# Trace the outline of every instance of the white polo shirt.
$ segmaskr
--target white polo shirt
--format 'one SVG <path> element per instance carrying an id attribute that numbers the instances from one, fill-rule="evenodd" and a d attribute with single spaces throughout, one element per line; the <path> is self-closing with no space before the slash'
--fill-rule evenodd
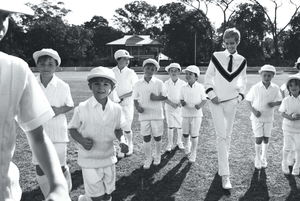
<path id="1" fill-rule="evenodd" d="M 174 83 L 170 77 L 168 80 L 164 82 L 168 96 L 168 99 L 174 103 L 180 103 L 180 93 L 181 87 L 185 85 L 187 83 L 179 78 L 177 78 L 179 79 L 175 82 Z M 180 112 L 181 114 L 182 109 L 179 107 L 176 108 L 176 109 L 169 105 L 170 104 L 165 103 L 165 109 L 167 112 L 174 113 Z"/>
<path id="2" fill-rule="evenodd" d="M 76 107 L 72 118 L 68 125 L 68 129 L 77 129 L 80 134 L 84 137 L 89 137 L 93 139 L 93 147 L 89 150 L 85 150 L 83 146 L 79 145 L 78 158 L 78 165 L 85 168 L 95 168 L 106 167 L 118 162 L 114 153 L 114 140 L 116 140 L 115 131 L 117 129 L 123 128 L 126 122 L 122 112 L 121 106 L 119 104 L 112 102 L 109 98 L 103 111 L 102 106 L 93 96 L 85 101 L 80 103 L 79 106 Z"/>
<path id="3" fill-rule="evenodd" d="M 69 85 L 57 77 L 58 76 L 53 75 L 53 77 L 49 83 L 46 88 L 44 86 L 41 81 L 40 76 L 37 76 L 36 78 L 40 86 L 47 98 L 51 106 L 59 107 L 63 106 L 74 107 L 74 104 L 71 95 Z M 50 120 L 43 124 L 43 126 L 45 130 L 47 135 L 48 135 L 52 142 L 56 143 L 59 142 L 67 142 L 69 141 L 67 129 L 67 120 L 65 114 L 61 114 L 59 115 L 54 117 Z"/>
<path id="4" fill-rule="evenodd" d="M 294 96 L 288 96 L 284 98 L 279 108 L 280 113 L 281 112 L 284 112 L 289 115 L 293 114 L 294 113 L 300 114 L 300 97 L 299 95 L 296 99 Z M 292 121 L 285 118 L 283 118 L 282 129 L 285 131 L 293 132 L 295 133 L 299 133 L 300 135 L 300 120 Z"/>
<path id="5" fill-rule="evenodd" d="M 0 52 L 0 95 L 1 99 L 0 104 L 0 182 L 0 200 L 21 200 L 21 190 L 18 184 L 18 171 L 11 162 L 13 155 L 16 143 L 15 124 L 15 120 L 17 120 L 21 128 L 25 131 L 30 131 L 35 129 L 50 119 L 51 119 L 54 114 L 46 98 L 38 84 L 33 74 L 24 61 L 16 57 Z"/>
<path id="6" fill-rule="evenodd" d="M 120 70 L 117 66 L 112 69 L 115 74 L 116 79 L 117 79 L 116 89 L 117 94 L 119 97 L 125 94 L 133 91 L 134 85 L 138 80 L 137 74 L 136 74 L 134 70 L 128 68 L 127 66 L 125 67 L 120 71 Z M 124 98 L 120 105 L 132 105 L 133 103 L 133 99 L 131 95 L 130 97 Z"/>
<path id="7" fill-rule="evenodd" d="M 144 77 L 141 78 L 141 79 L 137 81 L 134 87 L 133 94 L 133 99 L 138 101 L 140 105 L 144 110 L 144 112 L 143 113 L 139 113 L 139 121 L 150 120 L 163 120 L 164 118 L 162 101 L 154 101 L 150 100 L 150 94 L 153 93 L 158 96 L 158 95 L 167 96 L 167 95 L 164 83 L 159 79 L 153 76 L 149 83 L 145 81 Z"/>
<path id="8" fill-rule="evenodd" d="M 282 98 L 279 87 L 275 84 L 271 82 L 269 87 L 267 88 L 263 85 L 262 81 L 261 81 L 256 84 L 252 86 L 246 97 L 246 100 L 251 102 L 253 108 L 261 113 L 261 115 L 258 119 L 251 111 L 250 119 L 253 121 L 264 122 L 273 122 L 274 118 L 274 113 L 275 107 L 272 108 L 268 106 L 269 101 L 270 102 L 275 102 L 280 101 L 283 99 Z"/>
<path id="9" fill-rule="evenodd" d="M 182 117 L 202 117 L 203 115 L 202 109 L 201 107 L 198 111 L 195 107 L 196 104 L 200 104 L 202 101 L 207 99 L 203 85 L 196 81 L 192 86 L 192 87 L 187 83 L 181 88 L 180 93 L 180 97 L 179 95 L 180 100 L 184 100 L 186 103 L 187 104 L 183 107 L 182 108 Z"/>

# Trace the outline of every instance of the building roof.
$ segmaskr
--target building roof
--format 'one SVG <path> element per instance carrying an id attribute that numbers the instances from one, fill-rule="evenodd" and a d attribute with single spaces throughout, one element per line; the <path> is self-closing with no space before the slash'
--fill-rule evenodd
<path id="1" fill-rule="evenodd" d="M 108 43 L 105 45 L 117 45 L 134 46 L 152 45 L 160 45 L 162 44 L 155 40 L 150 38 L 150 35 L 125 35 L 124 37 Z"/>

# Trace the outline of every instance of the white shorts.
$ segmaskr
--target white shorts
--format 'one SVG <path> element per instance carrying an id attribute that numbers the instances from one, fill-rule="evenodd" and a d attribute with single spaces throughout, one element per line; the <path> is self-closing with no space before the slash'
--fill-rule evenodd
<path id="1" fill-rule="evenodd" d="M 166 111 L 166 115 L 167 123 L 169 128 L 182 128 L 182 120 L 181 113 L 177 113 L 171 112 Z"/>
<path id="2" fill-rule="evenodd" d="M 125 118 L 126 122 L 126 124 L 124 128 L 122 129 L 125 131 L 131 131 L 131 127 L 134 115 L 134 105 L 121 105 L 123 114 Z"/>
<path id="3" fill-rule="evenodd" d="M 298 133 L 286 131 L 283 131 L 284 139 L 284 149 L 287 150 L 294 150 L 295 146 L 297 146 L 298 143 L 300 146 L 300 130 Z"/>
<path id="4" fill-rule="evenodd" d="M 163 124 L 163 120 L 150 120 L 148 121 L 140 121 L 141 129 L 141 135 L 144 136 L 152 135 L 154 137 L 158 137 L 163 135 L 163 130 L 164 126 Z"/>
<path id="5" fill-rule="evenodd" d="M 55 149 L 59 159 L 60 163 L 61 166 L 65 166 L 66 165 L 66 161 L 67 147 L 67 143 L 53 143 Z M 32 162 L 34 165 L 38 165 L 37 159 L 36 158 L 33 153 L 32 158 Z"/>
<path id="6" fill-rule="evenodd" d="M 271 131 L 273 127 L 273 122 L 263 122 L 251 121 L 252 123 L 252 128 L 254 135 L 254 137 L 271 137 Z"/>
<path id="7" fill-rule="evenodd" d="M 182 124 L 182 133 L 185 134 L 190 134 L 192 138 L 193 137 L 197 137 L 199 134 L 200 129 L 202 121 L 202 117 L 183 117 Z"/>
<path id="8" fill-rule="evenodd" d="M 115 164 L 112 165 L 107 167 L 101 168 L 82 168 L 82 172 L 84 184 L 85 194 L 90 197 L 97 197 L 101 196 L 105 194 L 111 194 L 115 189 L 116 175 Z"/>

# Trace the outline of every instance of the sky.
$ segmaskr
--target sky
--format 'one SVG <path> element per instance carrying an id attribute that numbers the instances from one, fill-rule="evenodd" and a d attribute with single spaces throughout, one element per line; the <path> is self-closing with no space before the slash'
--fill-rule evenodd
<path id="1" fill-rule="evenodd" d="M 94 15 L 98 15 L 103 17 L 109 21 L 109 25 L 113 27 L 112 20 L 114 13 L 115 15 L 115 10 L 119 8 L 124 8 L 125 4 L 133 2 L 135 0 L 49 0 L 57 3 L 59 1 L 64 2 L 66 8 L 72 10 L 72 12 L 68 14 L 66 18 L 70 24 L 79 25 L 91 20 Z M 291 7 L 287 2 L 279 9 L 278 8 L 279 14 L 279 18 L 277 19 L 279 24 L 279 28 L 285 25 L 289 20 L 294 10 L 294 7 Z M 223 20 L 223 15 L 221 9 L 215 6 L 211 5 L 209 8 L 208 17 L 215 26 L 219 27 Z M 157 6 L 158 7 L 165 4 L 173 2 L 180 2 L 175 0 L 171 1 L 172 0 L 145 0 L 148 4 Z M 271 12 L 270 13 L 273 20 L 274 7 L 273 4 L 266 4 L 271 1 L 266 0 L 262 0 Z M 42 0 L 22 0 L 25 2 L 29 2 L 35 4 L 39 4 Z M 288 0 L 280 0 L 286 2 Z"/>

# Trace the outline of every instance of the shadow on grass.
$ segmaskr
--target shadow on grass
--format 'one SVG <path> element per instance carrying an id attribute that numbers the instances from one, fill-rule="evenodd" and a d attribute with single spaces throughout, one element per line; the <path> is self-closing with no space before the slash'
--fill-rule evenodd
<path id="1" fill-rule="evenodd" d="M 220 177 L 218 173 L 216 173 L 214 178 L 209 189 L 207 194 L 204 200 L 205 201 L 215 201 L 219 200 L 224 196 L 230 196 L 231 194 L 230 190 L 224 190 L 222 187 L 222 180 L 221 175 Z"/>
<path id="2" fill-rule="evenodd" d="M 266 181 L 266 173 L 264 168 L 263 168 L 260 170 L 259 170 L 255 168 L 255 170 L 252 177 L 250 186 L 246 193 L 245 193 L 244 197 L 240 198 L 239 201 L 262 200 L 269 200 L 270 198 L 269 196 L 268 189 Z"/>
<path id="3" fill-rule="evenodd" d="M 300 190 L 297 186 L 297 183 L 295 179 L 295 176 L 291 175 L 285 175 L 286 179 L 290 182 L 289 183 L 291 190 L 289 195 L 286 199 L 286 201 L 289 201 L 300 200 Z"/>
<path id="4" fill-rule="evenodd" d="M 133 171 L 130 175 L 122 177 L 116 183 L 116 190 L 112 193 L 113 200 L 124 200 L 130 198 L 131 201 L 155 201 L 162 200 L 167 201 L 176 200 L 172 196 L 180 189 L 181 185 L 190 169 L 191 165 L 188 161 L 187 157 L 182 158 L 179 163 L 166 174 L 161 180 L 155 181 L 154 175 L 161 169 L 166 165 L 179 149 L 177 148 L 168 153 L 163 153 L 160 165 L 156 166 L 152 165 L 149 170 L 144 170 L 142 167 Z"/>
<path id="5" fill-rule="evenodd" d="M 40 200 L 44 200 L 44 197 L 39 187 L 36 188 L 30 191 L 26 191 L 22 193 L 21 201 L 28 201 L 31 200 L 29 201 L 37 200 L 35 201 Z"/>

